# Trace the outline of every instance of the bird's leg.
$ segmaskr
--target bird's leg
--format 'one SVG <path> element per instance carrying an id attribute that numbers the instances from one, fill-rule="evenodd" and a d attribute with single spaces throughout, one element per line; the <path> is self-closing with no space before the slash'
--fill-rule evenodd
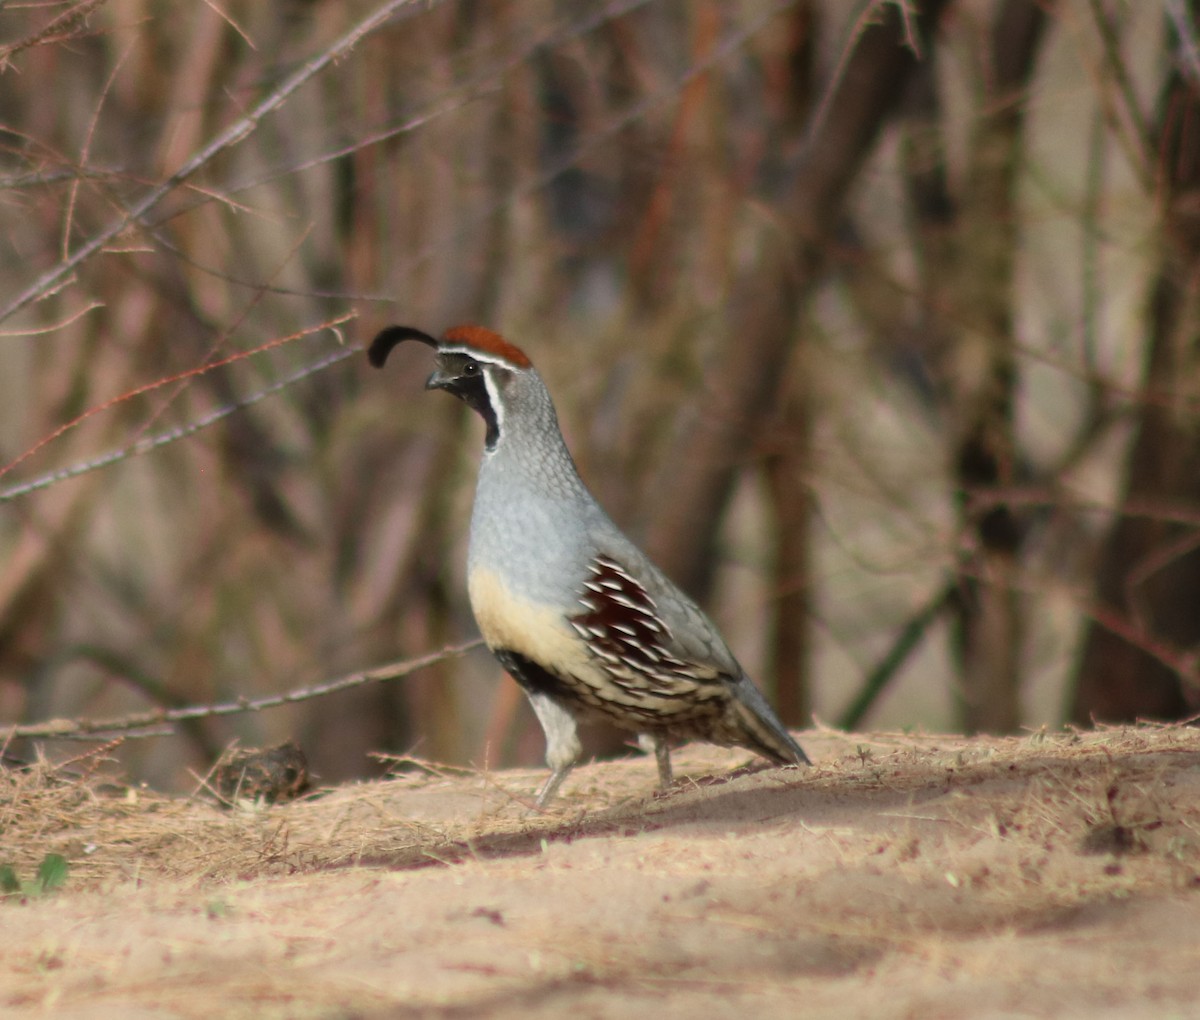
<path id="1" fill-rule="evenodd" d="M 637 735 L 637 745 L 642 752 L 647 754 L 654 753 L 659 773 L 659 789 L 664 790 L 669 788 L 673 781 L 673 776 L 670 758 L 670 748 L 666 735 L 647 732 L 642 732 Z"/>
<path id="2" fill-rule="evenodd" d="M 659 783 L 660 789 L 666 790 L 672 785 L 673 779 L 672 767 L 670 757 L 670 748 L 666 736 L 659 734 L 652 737 L 659 776 Z"/>
<path id="3" fill-rule="evenodd" d="M 562 783 L 572 769 L 572 765 L 553 770 L 550 776 L 542 786 L 534 803 L 538 809 L 545 807 L 554 796 Z"/>
<path id="4" fill-rule="evenodd" d="M 542 727 L 547 741 L 546 761 L 551 770 L 551 775 L 539 792 L 536 802 L 538 808 L 544 807 L 553 797 L 581 754 L 582 746 L 578 737 L 576 720 L 570 712 L 544 693 L 527 691 L 527 695 Z"/>

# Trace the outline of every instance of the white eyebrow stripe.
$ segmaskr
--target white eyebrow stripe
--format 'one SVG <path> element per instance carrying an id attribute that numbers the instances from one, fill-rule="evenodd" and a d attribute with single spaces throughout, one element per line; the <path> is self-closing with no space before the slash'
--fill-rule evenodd
<path id="1" fill-rule="evenodd" d="M 520 367 L 507 359 L 489 352 L 485 352 L 473 347 L 459 344 L 443 344 L 437 348 L 438 353 L 456 354 L 469 357 L 476 361 L 513 371 L 519 371 Z"/>

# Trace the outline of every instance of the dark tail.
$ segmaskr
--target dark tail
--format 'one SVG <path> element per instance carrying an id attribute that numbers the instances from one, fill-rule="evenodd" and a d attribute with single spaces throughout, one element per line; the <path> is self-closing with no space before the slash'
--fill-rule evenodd
<path id="1" fill-rule="evenodd" d="M 736 710 L 742 724 L 746 747 L 779 764 L 798 764 L 811 765 L 811 761 L 797 742 L 793 739 L 759 690 L 744 673 L 734 688 Z"/>

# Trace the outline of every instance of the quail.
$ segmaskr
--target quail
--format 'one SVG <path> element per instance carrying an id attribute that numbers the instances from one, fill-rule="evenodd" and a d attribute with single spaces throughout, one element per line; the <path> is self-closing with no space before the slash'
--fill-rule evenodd
<path id="1" fill-rule="evenodd" d="M 809 760 L 734 657 L 708 617 L 623 534 L 584 485 L 564 441 L 549 390 L 525 353 L 496 333 L 476 325 L 451 327 L 440 339 L 410 326 L 390 326 L 377 335 L 368 349 L 369 363 L 381 369 L 395 345 L 413 339 L 434 348 L 438 361 L 424 388 L 447 390 L 481 415 L 487 429 L 471 518 L 468 555 L 468 588 L 471 607 L 487 646 L 525 692 L 545 734 L 550 775 L 537 796 L 539 808 L 550 801 L 581 754 L 576 720 L 599 717 L 637 734 L 654 748 L 661 787 L 671 784 L 670 744 L 692 739 L 749 749 L 777 764 L 809 764 Z"/>

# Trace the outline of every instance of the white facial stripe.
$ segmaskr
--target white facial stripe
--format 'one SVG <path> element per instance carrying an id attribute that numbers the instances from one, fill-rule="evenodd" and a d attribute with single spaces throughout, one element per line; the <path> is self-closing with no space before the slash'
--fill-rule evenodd
<path id="1" fill-rule="evenodd" d="M 499 362 L 488 362 L 488 367 L 483 368 L 483 378 L 489 401 L 495 420 L 497 434 L 503 439 L 504 434 L 504 405 L 500 398 L 491 368 Z"/>
<path id="2" fill-rule="evenodd" d="M 470 358 L 482 364 L 491 365 L 510 371 L 521 371 L 520 367 L 514 364 L 507 359 L 489 352 L 483 352 L 473 347 L 463 345 L 447 344 L 441 344 L 438 348 L 438 353 L 446 353 L 462 355 Z"/>

